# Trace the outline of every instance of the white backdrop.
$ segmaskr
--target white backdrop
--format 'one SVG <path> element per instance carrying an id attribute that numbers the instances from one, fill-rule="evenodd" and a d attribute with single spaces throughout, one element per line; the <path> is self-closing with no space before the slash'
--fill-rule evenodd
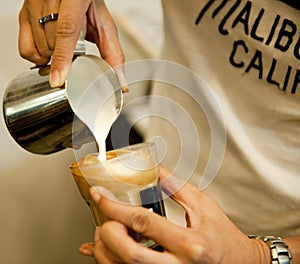
<path id="1" fill-rule="evenodd" d="M 13 141 L 6 128 L 1 107 L 0 128 L 0 233 L 0 264 L 75 264 L 94 263 L 93 259 L 81 256 L 77 251 L 82 242 L 92 240 L 94 228 L 88 209 L 82 200 L 70 174 L 67 166 L 72 163 L 74 158 L 72 150 L 66 150 L 59 153 L 43 156 L 31 154 L 22 149 Z M 122 26 L 124 49 L 127 60 L 156 56 L 160 41 L 160 30 L 161 16 L 158 1 L 151 0 L 135 1 L 110 0 L 109 3 Z M 0 31 L 1 37 L 0 60 L 0 75 L 1 103 L 5 88 L 16 75 L 26 70 L 32 65 L 19 56 L 17 47 L 18 25 L 18 13 L 22 3 L 22 0 L 10 0 L 5 2 L 5 7 L 0 8 Z"/>

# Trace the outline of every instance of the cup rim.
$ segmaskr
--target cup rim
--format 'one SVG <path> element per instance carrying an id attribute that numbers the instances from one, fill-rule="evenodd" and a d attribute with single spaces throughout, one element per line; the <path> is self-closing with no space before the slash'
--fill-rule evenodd
<path id="1" fill-rule="evenodd" d="M 137 152 L 144 146 L 149 146 L 149 148 L 155 148 L 155 142 L 151 141 L 146 141 L 144 142 L 138 143 L 115 149 L 110 150 L 106 152 L 107 154 L 116 152 L 120 150 L 130 150 L 135 149 L 137 148 L 136 152 Z M 116 155 L 115 157 L 102 161 L 99 161 L 99 164 L 107 164 L 112 162 L 116 160 L 116 159 L 120 159 L 120 157 L 125 157 L 132 156 L 132 152 L 127 152 L 125 153 L 120 153 L 120 155 Z M 91 164 L 78 166 L 78 161 L 76 161 L 69 166 L 69 169 L 73 169 L 88 168 L 92 166 L 99 165 L 97 164 Z M 98 153 L 91 153 L 85 156 L 93 155 L 97 155 L 98 157 Z"/>

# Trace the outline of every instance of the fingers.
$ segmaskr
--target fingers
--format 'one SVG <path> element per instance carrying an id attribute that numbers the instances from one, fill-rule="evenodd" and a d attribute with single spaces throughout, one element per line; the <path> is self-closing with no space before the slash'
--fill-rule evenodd
<path id="1" fill-rule="evenodd" d="M 102 58 L 108 62 L 114 69 L 116 73 L 118 79 L 123 92 L 128 92 L 128 88 L 125 76 L 124 75 L 124 70 L 123 66 L 124 62 L 124 55 L 118 38 L 118 34 L 116 26 L 104 2 L 102 1 L 98 1 L 98 4 L 93 3 L 89 8 L 87 17 L 88 21 L 88 28 L 87 32 L 86 39 L 93 42 L 97 45 L 100 52 Z"/>
<path id="2" fill-rule="evenodd" d="M 110 219 L 115 220 L 121 223 L 126 226 L 130 229 L 135 231 L 145 237 L 149 237 L 162 246 L 168 250 L 173 251 L 178 250 L 177 246 L 170 242 L 170 238 L 179 241 L 183 241 L 186 235 L 186 229 L 182 227 L 176 225 L 164 218 L 159 215 L 139 206 L 134 206 L 120 203 L 107 197 L 105 193 L 102 188 L 100 189 L 97 188 L 97 192 L 94 188 L 91 188 L 90 193 L 94 200 L 99 206 L 100 210 Z M 124 236 L 124 242 L 126 245 L 133 244 L 126 237 L 125 239 L 124 230 L 119 229 L 116 235 L 122 233 Z M 101 232 L 101 239 L 102 237 L 102 230 Z M 114 241 L 108 241 L 112 243 Z"/>
<path id="3" fill-rule="evenodd" d="M 27 2 L 25 2 L 21 9 L 19 15 L 19 38 L 18 42 L 20 55 L 24 58 L 36 64 L 41 65 L 47 64 L 50 59 L 50 55 L 42 26 L 39 24 L 37 19 L 42 16 L 42 7 L 38 8 L 38 7 L 34 10 L 32 17 L 29 13 L 29 6 L 27 6 Z M 36 21 L 33 20 L 36 19 Z"/>
<path id="4" fill-rule="evenodd" d="M 40 55 L 45 58 L 50 58 L 51 54 L 51 52 L 48 46 L 47 42 L 43 25 L 38 22 L 38 18 L 39 19 L 44 16 L 43 15 L 43 3 L 37 0 L 30 0 L 32 1 L 28 1 L 28 7 L 29 21 L 31 25 L 33 37 L 36 46 L 38 50 Z"/>
<path id="5" fill-rule="evenodd" d="M 22 57 L 36 64 L 43 65 L 47 64 L 51 57 L 50 82 L 51 87 L 59 87 L 63 85 L 69 74 L 76 44 L 81 30 L 86 34 L 86 39 L 96 43 L 103 58 L 116 70 L 117 76 L 122 87 L 126 86 L 123 69 L 124 57 L 118 38 L 117 30 L 112 18 L 109 13 L 103 0 L 78 0 L 75 5 L 73 0 L 53 0 L 49 1 L 33 0 L 25 0 L 19 16 L 20 25 L 19 42 L 19 50 Z M 58 13 L 58 21 L 49 21 L 43 24 L 38 23 L 38 19 L 48 15 Z M 122 91 L 126 91 L 125 87 Z"/>
<path id="6" fill-rule="evenodd" d="M 203 217 L 208 197 L 202 192 L 201 192 L 195 187 L 187 182 L 186 180 L 174 175 L 169 171 L 162 167 L 160 167 L 160 184 L 163 191 L 175 201 L 183 207 L 186 212 L 187 222 L 188 220 L 188 226 L 191 226 L 195 228 L 201 227 L 201 222 L 198 220 Z"/>
<path id="7" fill-rule="evenodd" d="M 91 1 L 85 0 L 78 0 L 75 5 L 73 0 L 64 0 L 61 4 L 61 0 L 42 1 L 38 0 L 27 0 L 24 4 L 20 11 L 19 18 L 20 25 L 19 40 L 19 50 L 22 57 L 36 64 L 41 65 L 47 64 L 52 56 L 52 60 L 50 74 L 50 85 L 54 87 L 58 87 L 63 85 L 69 73 L 76 44 L 82 26 L 85 25 L 85 18 L 86 12 Z M 39 19 L 50 14 L 58 14 L 58 21 L 49 21 L 43 24 L 38 23 Z"/>
<path id="8" fill-rule="evenodd" d="M 94 256 L 95 244 L 96 243 L 99 241 L 100 241 L 100 226 L 96 226 L 96 228 L 94 234 L 94 244 L 93 242 L 89 242 L 85 243 L 80 246 L 79 251 L 80 253 L 86 256 Z"/>
<path id="9" fill-rule="evenodd" d="M 85 15 L 90 4 L 90 1 L 77 1 L 75 5 L 73 0 L 65 0 L 61 2 L 59 10 L 59 15 L 56 26 L 56 36 L 55 49 L 52 58 L 50 76 L 50 86 L 55 87 L 62 86 L 67 78 L 70 70 L 75 47 L 82 27 L 84 24 L 85 19 Z"/>
<path id="10" fill-rule="evenodd" d="M 47 43 L 48 48 L 52 51 L 54 50 L 56 38 L 56 27 L 57 21 L 55 20 L 47 22 L 43 25 L 44 27 L 45 35 Z M 48 15 L 51 14 L 59 14 L 59 12 L 60 4 L 61 0 L 53 0 L 51 1 L 44 1 L 43 7 L 42 14 L 43 17 Z"/>
<path id="11" fill-rule="evenodd" d="M 101 14 L 97 23 L 96 27 L 98 30 L 98 35 L 96 41 L 102 57 L 104 59 L 114 68 L 119 67 L 117 66 L 123 65 L 124 61 L 124 57 L 123 52 L 118 39 L 118 34 L 116 26 L 108 10 L 104 3 L 99 7 L 99 14 Z"/>
<path id="12" fill-rule="evenodd" d="M 82 244 L 80 248 L 79 247 L 79 251 L 82 255 L 89 256 L 94 256 L 94 255 L 93 251 L 94 253 L 95 244 L 91 242 L 87 243 Z"/>
<path id="13" fill-rule="evenodd" d="M 146 247 L 141 245 L 132 239 L 128 234 L 127 230 L 125 226 L 118 222 L 110 221 L 105 223 L 101 229 L 101 243 L 97 243 L 94 253 L 96 259 L 101 263 L 166 263 L 176 263 L 174 260 L 174 256 L 166 252 L 162 253 L 149 249 Z M 108 262 L 102 260 L 108 260 Z"/>
<path id="14" fill-rule="evenodd" d="M 55 14 L 59 12 L 60 0 L 45 1 L 33 0 L 25 1 L 20 11 L 19 18 L 20 27 L 19 38 L 19 48 L 21 56 L 26 59 L 36 64 L 40 65 L 44 65 L 48 63 L 50 59 L 55 45 L 56 25 L 56 21 L 49 21 L 43 24 L 39 23 L 39 19 L 46 16 L 50 14 Z"/>
<path id="15" fill-rule="evenodd" d="M 223 218 L 224 216 L 223 212 L 215 200 L 210 196 L 203 192 L 199 190 L 194 186 L 190 184 L 184 179 L 177 176 L 173 174 L 169 171 L 162 167 L 160 167 L 160 183 L 164 192 L 166 192 L 168 195 L 185 209 L 187 216 L 188 224 L 194 228 L 201 228 L 203 218 L 208 219 L 214 219 Z"/>

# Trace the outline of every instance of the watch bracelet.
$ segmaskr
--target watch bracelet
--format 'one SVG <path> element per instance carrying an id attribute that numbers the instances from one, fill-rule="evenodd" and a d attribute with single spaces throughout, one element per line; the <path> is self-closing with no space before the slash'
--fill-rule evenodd
<path id="1" fill-rule="evenodd" d="M 292 264 L 292 255 L 287 244 L 283 241 L 281 237 L 271 236 L 265 236 L 249 235 L 248 237 L 252 239 L 257 239 L 261 240 L 267 244 L 270 249 L 271 255 L 271 264 Z"/>

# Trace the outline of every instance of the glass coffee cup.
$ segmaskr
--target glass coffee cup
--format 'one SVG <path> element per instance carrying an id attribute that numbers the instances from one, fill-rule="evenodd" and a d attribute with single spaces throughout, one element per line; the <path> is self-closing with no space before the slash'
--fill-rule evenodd
<path id="1" fill-rule="evenodd" d="M 107 152 L 105 161 L 100 161 L 97 154 L 90 154 L 82 158 L 70 166 L 70 170 L 81 194 L 89 207 L 96 225 L 101 225 L 107 220 L 92 199 L 89 192 L 90 186 L 100 186 L 109 190 L 119 202 L 142 206 L 165 217 L 165 211 L 161 191 L 159 185 L 159 171 L 155 143 L 151 142 L 146 142 Z M 153 241 L 133 232 L 130 232 L 131 236 L 140 243 L 150 248 L 154 248 L 158 245 Z"/>

